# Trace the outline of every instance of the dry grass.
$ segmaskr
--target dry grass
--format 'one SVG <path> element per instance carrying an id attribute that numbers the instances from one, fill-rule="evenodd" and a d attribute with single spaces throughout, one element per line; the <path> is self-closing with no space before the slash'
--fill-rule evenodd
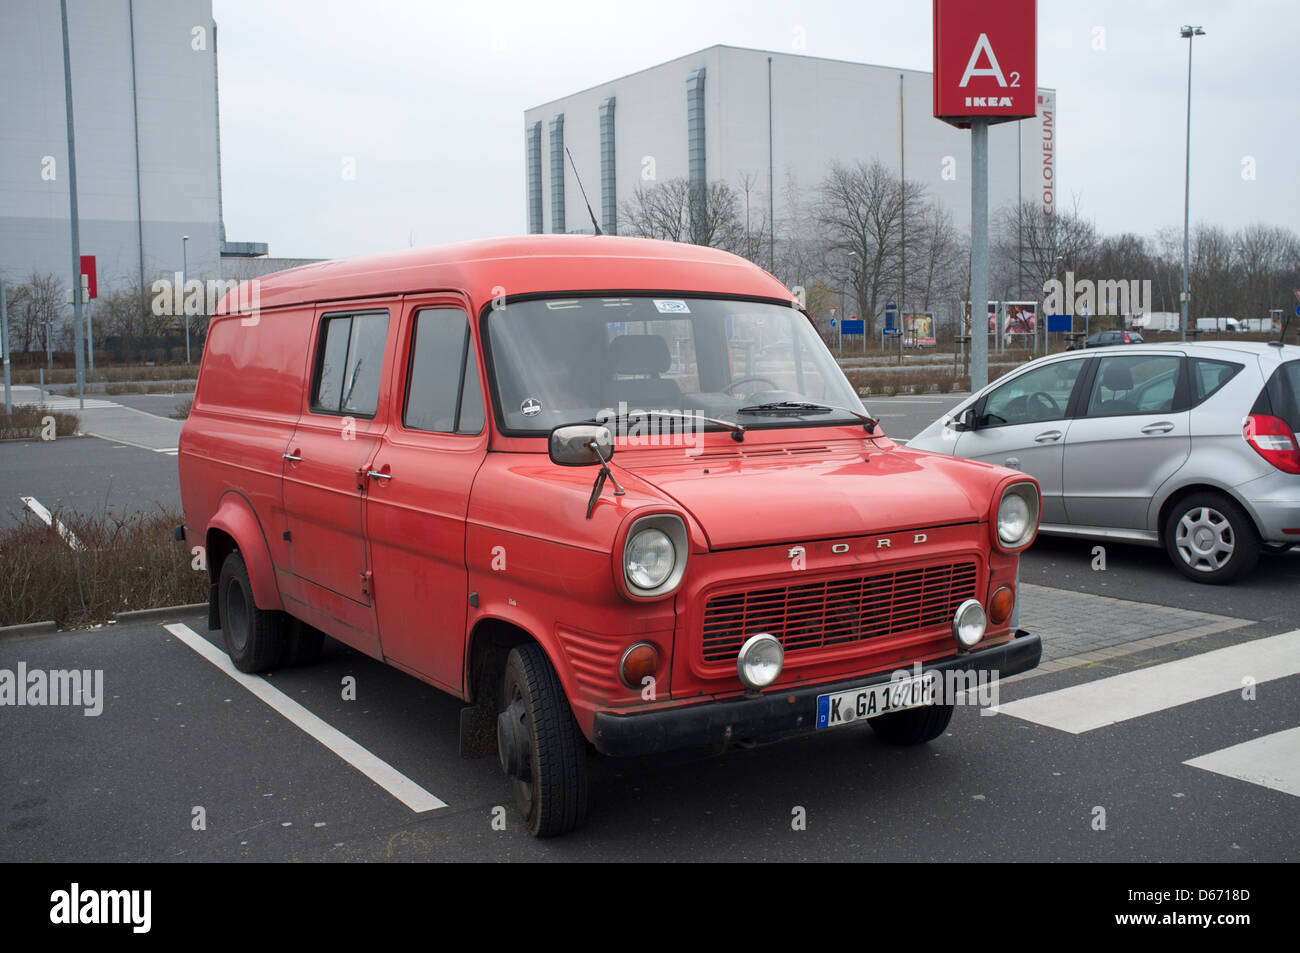
<path id="1" fill-rule="evenodd" d="M 206 601 L 207 573 L 192 568 L 192 557 L 186 545 L 172 540 L 172 529 L 182 521 L 180 514 L 160 508 L 155 512 L 125 516 L 86 516 L 66 511 L 53 513 L 82 544 L 78 549 L 34 516 L 26 517 L 22 525 L 0 532 L 0 626 L 53 619 L 63 628 L 104 623 L 120 612 Z"/>
<path id="2" fill-rule="evenodd" d="M 193 400 L 192 398 L 177 405 L 169 415 L 172 419 L 187 419 L 192 409 Z"/>
<path id="3" fill-rule="evenodd" d="M 12 414 L 0 413 L 0 439 L 41 439 L 45 418 L 53 416 L 55 423 L 55 437 L 72 436 L 78 431 L 80 421 L 78 415 L 67 413 L 50 411 L 37 405 L 14 405 Z"/>

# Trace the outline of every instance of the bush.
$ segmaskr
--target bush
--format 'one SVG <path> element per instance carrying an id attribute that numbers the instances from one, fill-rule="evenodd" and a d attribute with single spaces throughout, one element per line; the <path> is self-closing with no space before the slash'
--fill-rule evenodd
<path id="1" fill-rule="evenodd" d="M 207 573 L 192 568 L 192 557 L 185 544 L 174 542 L 171 530 L 182 521 L 181 515 L 160 506 L 157 512 L 139 512 L 126 516 L 84 516 L 73 512 L 55 511 L 54 520 L 63 524 L 79 544 L 76 548 L 55 530 L 29 514 L 19 526 L 0 532 L 0 626 L 52 619 L 63 628 L 107 622 L 118 612 L 206 601 L 208 590 Z"/>
<path id="2" fill-rule="evenodd" d="M 45 426 L 44 422 L 46 417 L 53 417 L 55 422 L 55 437 L 65 437 L 75 435 L 79 427 L 79 417 L 74 414 L 50 411 L 38 405 L 15 405 L 12 414 L 0 414 L 0 439 L 40 439 Z"/>

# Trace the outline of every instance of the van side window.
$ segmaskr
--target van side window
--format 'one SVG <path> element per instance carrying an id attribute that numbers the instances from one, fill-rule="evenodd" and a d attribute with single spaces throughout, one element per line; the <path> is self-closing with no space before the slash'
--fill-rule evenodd
<path id="1" fill-rule="evenodd" d="M 313 391 L 312 409 L 319 412 L 344 414 L 369 417 L 374 415 L 377 405 L 389 316 L 384 312 L 352 315 L 333 315 L 325 317 L 322 323 L 315 387 Z"/>
<path id="2" fill-rule="evenodd" d="M 442 433 L 478 434 L 483 429 L 484 417 L 477 362 L 470 340 L 468 317 L 462 310 L 451 308 L 424 309 L 416 315 L 403 421 L 407 428 Z"/>

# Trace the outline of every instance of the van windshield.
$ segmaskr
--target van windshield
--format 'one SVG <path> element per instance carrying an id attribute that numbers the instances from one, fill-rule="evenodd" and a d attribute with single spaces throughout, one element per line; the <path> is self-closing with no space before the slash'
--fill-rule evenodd
<path id="1" fill-rule="evenodd" d="M 866 413 L 860 401 L 803 312 L 782 305 L 710 298 L 592 297 L 518 301 L 493 309 L 487 318 L 485 343 L 491 365 L 492 390 L 499 423 L 505 433 L 540 435 L 559 425 L 653 410 L 736 421 L 750 428 L 853 422 L 854 416 L 828 407 Z"/>

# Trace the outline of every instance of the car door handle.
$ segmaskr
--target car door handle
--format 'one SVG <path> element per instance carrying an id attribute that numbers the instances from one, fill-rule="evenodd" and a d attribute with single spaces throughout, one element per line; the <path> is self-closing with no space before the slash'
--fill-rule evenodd
<path id="1" fill-rule="evenodd" d="M 1034 439 L 1036 443 L 1040 443 L 1053 442 L 1061 439 L 1062 435 L 1061 431 L 1057 430 L 1053 430 L 1037 435 Z"/>
<path id="2" fill-rule="evenodd" d="M 1171 422 L 1157 422 L 1145 426 L 1141 428 L 1141 432 L 1145 434 L 1159 434 L 1166 433 L 1174 429 L 1175 425 Z"/>
<path id="3" fill-rule="evenodd" d="M 374 470 L 369 470 L 366 475 L 371 478 L 375 479 L 392 480 L 392 474 Z"/>
<path id="4" fill-rule="evenodd" d="M 286 453 L 282 455 L 284 460 L 292 462 L 301 462 L 303 458 L 299 455 L 297 455 L 290 453 Z"/>

